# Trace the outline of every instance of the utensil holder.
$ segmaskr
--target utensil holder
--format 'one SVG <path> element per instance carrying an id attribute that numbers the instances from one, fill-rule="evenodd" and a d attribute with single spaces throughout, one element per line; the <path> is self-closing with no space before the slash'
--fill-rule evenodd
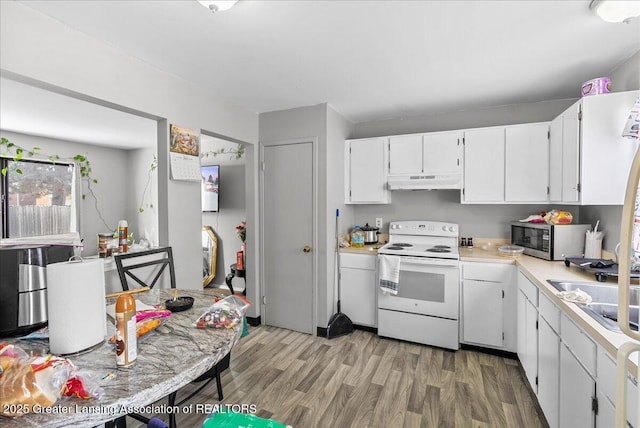
<path id="1" fill-rule="evenodd" d="M 596 239 L 595 237 L 591 237 L 587 236 L 585 240 L 585 251 L 584 258 L 600 259 L 602 256 L 602 239 Z"/>

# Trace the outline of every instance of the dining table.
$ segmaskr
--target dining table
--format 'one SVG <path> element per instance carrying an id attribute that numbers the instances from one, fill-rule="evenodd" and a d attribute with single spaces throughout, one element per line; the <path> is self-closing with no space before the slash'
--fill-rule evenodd
<path id="1" fill-rule="evenodd" d="M 4 428 L 47 427 L 92 427 L 107 423 L 130 413 L 188 413 L 201 411 L 207 407 L 188 404 L 169 408 L 167 400 L 162 405 L 155 402 L 183 387 L 204 373 L 227 355 L 240 338 L 243 328 L 242 321 L 229 328 L 197 328 L 194 323 L 215 301 L 226 296 L 215 289 L 178 290 L 179 297 L 187 296 L 195 298 L 191 309 L 173 313 L 153 332 L 137 341 L 137 360 L 129 367 L 117 367 L 115 347 L 108 339 L 114 333 L 115 327 L 112 319 L 107 316 L 107 337 L 103 343 L 84 353 L 67 357 L 77 368 L 80 375 L 87 380 L 87 384 L 97 387 L 98 397 L 86 399 L 71 397 L 62 397 L 53 406 L 14 418 L 0 416 L 0 425 Z M 0 338 L 0 342 L 6 342 L 19 346 L 31 355 L 46 355 L 48 351 L 48 340 L 26 340 L 15 338 Z M 170 299 L 175 290 L 154 290 L 160 303 Z M 107 299 L 105 304 L 114 304 L 116 299 Z M 143 299 L 143 292 L 135 297 Z"/>

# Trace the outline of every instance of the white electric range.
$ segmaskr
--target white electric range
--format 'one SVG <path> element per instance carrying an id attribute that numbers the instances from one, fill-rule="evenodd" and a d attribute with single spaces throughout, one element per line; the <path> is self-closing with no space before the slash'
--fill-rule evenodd
<path id="1" fill-rule="evenodd" d="M 399 257 L 400 261 L 399 267 L 400 275 L 396 294 L 391 294 L 380 289 L 378 297 L 378 335 L 451 349 L 459 349 L 459 294 L 460 274 L 458 244 L 459 229 L 458 224 L 428 221 L 400 221 L 390 223 L 389 232 L 389 242 L 378 250 L 379 257 Z"/>

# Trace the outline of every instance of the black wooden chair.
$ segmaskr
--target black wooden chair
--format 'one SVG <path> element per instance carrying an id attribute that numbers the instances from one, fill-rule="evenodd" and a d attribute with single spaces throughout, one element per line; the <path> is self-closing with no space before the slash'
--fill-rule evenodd
<path id="1" fill-rule="evenodd" d="M 175 273 L 172 251 L 172 247 L 163 247 L 139 252 L 119 254 L 114 257 L 123 291 L 129 290 L 129 279 L 131 279 L 141 287 L 147 286 L 152 289 L 161 277 L 166 268 L 169 267 L 170 283 L 171 289 L 176 288 Z M 153 277 L 150 281 L 144 281 L 139 278 L 140 273 L 131 272 L 152 266 L 160 266 L 156 273 L 152 273 Z M 143 261 L 135 261 L 142 257 Z M 155 257 L 149 257 L 155 255 Z"/>
<path id="2" fill-rule="evenodd" d="M 141 287 L 147 286 L 151 289 L 156 285 L 164 272 L 169 268 L 170 288 L 176 289 L 176 277 L 171 246 L 132 253 L 118 254 L 114 258 L 123 291 L 129 290 L 129 279 Z M 177 391 L 170 393 L 168 397 L 169 406 L 180 406 L 200 392 L 215 379 L 219 401 L 223 401 L 221 378 L 222 372 L 229 367 L 230 352 L 217 363 L 203 374 L 191 382 L 194 383 L 203 383 L 186 397 L 177 402 Z M 106 428 L 119 427 L 126 427 L 126 418 L 122 417 L 105 425 Z M 150 419 L 138 414 L 127 414 L 132 418 L 149 425 Z M 170 413 L 169 418 L 169 428 L 176 428 L 175 413 Z M 140 277 L 144 274 L 152 280 L 144 281 Z M 157 271 L 148 268 L 151 267 L 156 267 Z"/>

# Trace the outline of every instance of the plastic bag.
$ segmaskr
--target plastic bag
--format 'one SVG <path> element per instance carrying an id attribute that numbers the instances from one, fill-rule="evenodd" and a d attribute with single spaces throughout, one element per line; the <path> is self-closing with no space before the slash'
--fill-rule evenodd
<path id="1" fill-rule="evenodd" d="M 4 343 L 0 345 L 0 358 L 3 371 L 0 375 L 0 414 L 11 417 L 21 416 L 55 404 L 62 395 L 75 395 L 82 398 L 99 397 L 100 391 L 96 382 L 90 382 L 87 377 L 80 374 L 75 366 L 68 359 L 48 354 L 43 356 L 30 357 L 25 351 L 14 345 Z"/>
<path id="2" fill-rule="evenodd" d="M 567 211 L 551 210 L 544 216 L 545 223 L 556 225 L 560 225 L 571 224 L 573 220 L 573 217 L 571 213 Z"/>
<path id="3" fill-rule="evenodd" d="M 242 321 L 247 308 L 251 305 L 244 297 L 237 295 L 231 295 L 215 303 L 207 309 L 208 310 L 195 321 L 194 326 L 201 329 L 212 328 L 232 328 Z"/>
<path id="4" fill-rule="evenodd" d="M 283 424 L 271 419 L 265 419 L 249 414 L 245 414 L 233 412 L 221 412 L 219 413 L 214 413 L 203 423 L 202 428 L 237 428 L 241 427 L 252 428 L 291 428 L 291 426 Z"/>

